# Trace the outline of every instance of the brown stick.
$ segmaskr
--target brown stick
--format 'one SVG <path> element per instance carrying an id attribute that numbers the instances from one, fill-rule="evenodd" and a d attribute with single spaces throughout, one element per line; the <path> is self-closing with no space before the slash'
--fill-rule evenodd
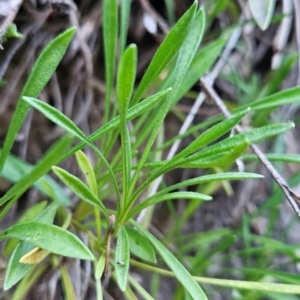
<path id="1" fill-rule="evenodd" d="M 300 208 L 297 202 L 299 197 L 294 194 L 289 188 L 285 180 L 277 171 L 266 157 L 262 151 L 255 145 L 251 144 L 250 146 L 259 159 L 269 172 L 282 190 L 290 204 L 300 219 Z M 211 82 L 207 78 L 203 77 L 200 80 L 203 87 L 208 95 L 213 99 L 220 110 L 225 117 L 229 118 L 231 115 L 227 108 L 224 104 L 222 100 L 216 92 L 212 86 Z M 235 128 L 237 132 L 242 133 L 243 131 L 241 127 L 238 124 Z"/>

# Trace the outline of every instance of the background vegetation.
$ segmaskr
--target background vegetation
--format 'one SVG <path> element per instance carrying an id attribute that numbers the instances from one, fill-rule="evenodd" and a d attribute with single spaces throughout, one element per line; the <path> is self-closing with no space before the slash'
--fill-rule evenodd
<path id="1" fill-rule="evenodd" d="M 0 63 L 1 88 L 0 119 L 1 154 L 0 207 L 0 299 L 283 299 L 299 299 L 299 210 L 297 191 L 300 174 L 298 136 L 300 81 L 298 56 L 300 41 L 299 33 L 300 7 L 298 1 L 187 1 L 108 0 L 102 1 L 85 0 L 81 1 L 0 1 L 2 47 Z"/>

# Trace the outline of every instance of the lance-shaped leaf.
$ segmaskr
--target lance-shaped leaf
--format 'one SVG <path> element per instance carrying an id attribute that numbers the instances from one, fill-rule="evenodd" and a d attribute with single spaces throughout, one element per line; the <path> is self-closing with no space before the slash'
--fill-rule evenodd
<path id="1" fill-rule="evenodd" d="M 226 154 L 234 148 L 246 143 L 250 144 L 259 142 L 273 136 L 284 132 L 294 127 L 295 126 L 293 122 L 289 122 L 287 123 L 281 123 L 263 126 L 244 133 L 238 134 L 214 144 L 196 153 L 180 159 L 171 160 L 166 162 L 163 166 L 152 174 L 148 179 L 148 184 L 153 180 L 162 174 L 174 168 L 175 168 L 192 163 L 200 159 L 204 162 L 212 159 L 212 160 L 216 159 L 222 155 Z M 139 189 L 142 189 L 143 183 Z"/>
<path id="2" fill-rule="evenodd" d="M 115 256 L 115 269 L 117 282 L 119 286 L 122 291 L 125 291 L 127 283 L 127 279 L 128 275 L 130 258 L 130 248 L 128 236 L 126 231 L 123 225 L 122 224 L 119 228 L 117 236 L 117 240 Z"/>
<path id="3" fill-rule="evenodd" d="M 123 194 L 125 203 L 127 198 L 130 183 L 131 167 L 131 156 L 132 158 L 131 149 L 131 143 L 129 131 L 126 123 L 127 121 L 127 112 L 129 104 L 133 91 L 136 73 L 137 55 L 137 50 L 136 45 L 132 45 L 128 46 L 122 57 L 119 67 L 118 73 L 117 84 L 117 92 L 119 104 L 120 118 L 120 125 L 121 139 L 122 149 L 123 171 Z"/>
<path id="4" fill-rule="evenodd" d="M 77 162 L 82 172 L 86 179 L 86 181 L 89 187 L 94 194 L 96 197 L 98 193 L 97 183 L 95 173 L 91 164 L 89 160 L 85 154 L 80 150 L 75 153 Z"/>
<path id="5" fill-rule="evenodd" d="M 0 240 L 8 238 L 14 238 L 28 242 L 52 253 L 64 256 L 82 259 L 87 260 L 93 260 L 94 256 L 84 243 L 76 236 L 70 232 L 57 226 L 33 221 L 12 226 L 0 233 Z"/>
<path id="6" fill-rule="evenodd" d="M 195 159 L 205 158 L 208 155 L 212 155 L 228 151 L 240 145 L 246 141 L 249 144 L 257 143 L 262 141 L 273 136 L 284 132 L 294 127 L 295 126 L 293 122 L 287 123 L 281 123 L 263 126 L 244 133 L 238 134 L 232 137 L 226 139 L 206 148 L 199 152 L 182 159 L 185 160 L 185 163 L 195 161 Z M 180 163 L 177 164 L 180 165 Z"/>
<path id="7" fill-rule="evenodd" d="M 0 174 L 16 136 L 22 125 L 30 107 L 29 104 L 21 100 L 23 96 L 37 97 L 49 80 L 63 57 L 74 34 L 76 30 L 75 28 L 70 28 L 53 40 L 42 52 L 36 62 L 22 92 L 10 124 L 3 147 L 0 158 Z"/>
<path id="8" fill-rule="evenodd" d="M 132 209 L 129 214 L 128 219 L 134 216 L 139 213 L 139 212 L 145 208 L 156 204 L 161 202 L 166 201 L 177 199 L 189 199 L 194 200 L 192 199 L 207 201 L 212 200 L 212 197 L 199 193 L 194 192 L 190 192 L 184 191 L 186 192 L 175 192 L 157 196 L 155 195 L 145 200 Z"/>
<path id="9" fill-rule="evenodd" d="M 101 201 L 95 195 L 82 181 L 75 176 L 66 171 L 61 168 L 57 167 L 52 167 L 53 172 L 58 176 L 63 183 L 81 199 L 101 209 L 106 216 L 108 215 L 107 211 L 105 207 Z"/>
<path id="10" fill-rule="evenodd" d="M 31 251 L 34 247 L 33 245 L 25 241 L 21 241 L 16 247 L 9 260 L 6 272 L 4 283 L 4 289 L 7 290 L 15 284 L 25 276 L 32 267 L 33 266 L 22 264 L 19 261 L 22 257 Z M 49 224 L 53 222 L 54 217 L 59 206 L 57 203 L 52 203 L 35 218 L 35 222 L 36 221 Z"/>
<path id="11" fill-rule="evenodd" d="M 207 145 L 220 137 L 225 134 L 233 128 L 250 110 L 251 109 L 247 109 L 237 114 L 215 125 L 204 132 L 194 141 L 177 155 L 173 158 L 174 160 L 188 155 L 206 145 Z"/>
<path id="12" fill-rule="evenodd" d="M 126 231 L 128 235 L 130 245 L 130 249 L 131 253 L 145 261 L 152 263 L 156 263 L 156 257 L 154 249 L 152 245 L 146 237 L 142 235 L 139 231 L 135 230 L 130 227 L 126 226 Z"/>
<path id="13" fill-rule="evenodd" d="M 181 165 L 180 167 L 185 168 L 206 168 L 219 167 L 224 168 L 228 167 L 236 160 L 242 155 L 247 148 L 249 144 L 245 141 L 244 142 L 236 146 L 232 149 L 223 153 L 218 154 L 203 158 L 198 161 L 190 162 L 191 163 Z"/>
<path id="14" fill-rule="evenodd" d="M 180 189 L 189 186 L 196 185 L 213 182 L 218 181 L 229 180 L 231 181 L 236 180 L 255 179 L 259 179 L 263 178 L 263 176 L 259 174 L 252 173 L 238 172 L 228 172 L 226 173 L 222 173 L 206 175 L 186 180 L 174 185 L 169 186 L 156 193 L 153 197 L 168 193 L 169 191 Z"/>

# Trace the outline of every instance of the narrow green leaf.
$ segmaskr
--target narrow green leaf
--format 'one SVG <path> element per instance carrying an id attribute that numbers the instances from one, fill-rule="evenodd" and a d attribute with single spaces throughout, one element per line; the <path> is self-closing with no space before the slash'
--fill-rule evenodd
<path id="1" fill-rule="evenodd" d="M 223 47 L 227 40 L 226 38 L 221 38 L 208 45 L 203 48 L 196 54 L 182 83 L 181 84 L 176 96 L 177 99 L 176 102 L 184 96 L 197 81 L 205 72 L 209 70 L 215 61 L 219 56 Z"/>
<path id="2" fill-rule="evenodd" d="M 42 52 L 37 60 L 21 94 L 6 136 L 0 158 L 0 174 L 2 171 L 3 167 L 17 134 L 21 127 L 28 112 L 30 106 L 25 102 L 21 100 L 23 96 L 37 97 L 40 93 L 51 77 L 65 53 L 72 38 L 76 30 L 75 28 L 70 28 L 53 40 Z"/>
<path id="3" fill-rule="evenodd" d="M 161 86 L 161 89 L 164 89 L 165 87 L 172 86 L 177 89 L 173 96 L 172 104 L 177 103 L 188 89 L 200 78 L 195 76 L 197 75 L 201 76 L 205 72 L 204 68 L 209 66 L 206 63 L 202 62 L 196 66 L 192 66 L 196 56 L 195 55 L 198 48 L 203 35 L 205 24 L 205 17 L 204 10 L 201 8 L 196 14 L 196 16 L 191 20 L 190 29 L 187 36 L 185 41 L 181 48 L 175 65 L 169 73 Z M 209 58 L 206 62 L 210 62 Z"/>
<path id="4" fill-rule="evenodd" d="M 49 119 L 65 130 L 73 135 L 83 141 L 93 149 L 105 164 L 111 176 L 115 189 L 117 197 L 118 207 L 120 207 L 120 197 L 117 182 L 112 169 L 110 165 L 106 159 L 97 147 L 93 144 L 89 140 L 81 130 L 67 117 L 55 108 L 44 102 L 37 99 L 32 98 L 28 97 L 23 97 L 24 101 L 28 102 L 32 106 L 38 110 L 42 113 Z"/>
<path id="5" fill-rule="evenodd" d="M 154 180 L 161 175 L 183 164 L 187 164 L 201 159 L 207 159 L 208 156 L 221 155 L 237 146 L 242 144 L 246 141 L 247 144 L 257 143 L 261 141 L 284 132 L 294 127 L 294 123 L 290 122 L 288 123 L 282 123 L 269 125 L 254 129 L 248 132 L 242 133 L 229 138 L 223 140 L 199 152 L 178 160 L 173 161 L 171 160 L 167 162 L 160 168 L 154 172 L 148 177 L 147 181 L 143 183 L 136 191 L 132 198 L 133 202 L 143 190 Z"/>
<path id="6" fill-rule="evenodd" d="M 120 121 L 121 141 L 122 147 L 123 169 L 123 192 L 125 204 L 130 184 L 131 168 L 131 156 L 132 158 L 131 149 L 131 142 L 128 128 L 126 123 L 127 121 L 127 112 L 129 104 L 133 91 L 136 73 L 137 61 L 137 49 L 135 45 L 130 45 L 123 54 L 119 67 L 117 85 L 117 93 L 119 102 L 120 112 Z"/>
<path id="7" fill-rule="evenodd" d="M 181 283 L 186 290 L 190 293 L 191 297 L 195 300 L 208 299 L 202 289 L 191 275 L 186 269 L 168 249 L 151 234 L 144 228 L 136 222 L 132 220 L 132 222 L 143 235 L 149 240 L 159 253 L 165 262 L 173 272 L 175 276 Z"/>
<path id="8" fill-rule="evenodd" d="M 193 19 L 197 5 L 196 1 L 189 9 L 180 19 L 172 29 L 167 36 L 156 52 L 151 62 L 140 83 L 132 101 L 133 105 L 137 103 L 146 91 L 175 57 L 186 39 L 186 36 L 190 28 L 190 24 Z"/>
<path id="9" fill-rule="evenodd" d="M 155 196 L 157 196 L 165 194 L 173 190 L 175 190 L 183 188 L 189 186 L 196 185 L 213 182 L 216 181 L 222 181 L 226 180 L 231 181 L 236 180 L 255 179 L 259 179 L 263 178 L 263 176 L 259 174 L 252 173 L 238 172 L 229 172 L 225 173 L 222 173 L 207 175 L 202 176 L 187 180 L 184 181 L 174 185 L 172 185 L 156 193 Z"/>
<path id="10" fill-rule="evenodd" d="M 182 83 L 184 77 L 197 50 L 202 37 L 205 25 L 205 17 L 203 9 L 200 9 L 195 15 L 191 15 L 191 18 L 187 26 L 189 26 L 189 31 L 183 46 L 181 48 L 176 62 L 175 69 L 172 80 L 172 84 L 173 88 L 162 105 L 157 109 L 156 122 L 151 134 L 145 147 L 135 172 L 131 185 L 130 190 L 130 195 L 133 191 L 136 183 L 142 168 L 147 159 L 152 146 L 156 138 L 158 133 L 161 129 L 161 125 L 167 113 L 171 107 L 174 103 L 175 96 L 181 83 Z M 131 206 L 135 199 L 131 198 L 130 202 L 128 204 L 124 213 L 125 214 L 129 211 Z"/>
<path id="11" fill-rule="evenodd" d="M 127 48 L 122 57 L 119 68 L 118 72 L 117 85 L 117 92 L 120 108 L 120 117 L 125 116 L 124 115 L 128 108 L 128 105 L 132 95 L 135 80 L 137 64 L 137 49 L 136 45 L 132 44 L 127 47 Z"/>
<path id="12" fill-rule="evenodd" d="M 273 108 L 284 105 L 294 103 L 299 101 L 300 93 L 300 87 L 294 87 L 271 95 L 254 102 L 250 104 L 251 109 L 254 110 L 258 111 L 263 109 L 272 108 Z"/>
<path id="13" fill-rule="evenodd" d="M 249 108 L 237 114 L 215 125 L 207 130 L 203 133 L 187 147 L 183 150 L 177 155 L 173 158 L 175 160 L 179 158 L 181 158 L 188 155 L 206 145 L 207 145 L 217 139 L 231 130 L 235 125 L 239 123 L 242 118 L 251 110 Z"/>
<path id="14" fill-rule="evenodd" d="M 94 206 L 98 207 L 106 216 L 108 216 L 108 212 L 103 204 L 93 192 L 79 179 L 73 175 L 66 171 L 58 167 L 53 166 L 55 167 L 52 167 L 53 172 L 58 176 L 63 183 L 81 199 L 89 203 Z"/>
<path id="15" fill-rule="evenodd" d="M 31 186 L 38 180 L 41 179 L 37 185 L 38 189 L 44 194 L 48 194 L 42 186 L 41 184 L 41 180 L 45 180 L 52 188 L 55 194 L 58 201 L 63 205 L 69 205 L 72 203 L 63 191 L 60 196 L 61 189 L 54 181 L 54 180 L 49 177 L 41 177 L 48 172 L 56 161 L 60 159 L 62 155 L 69 147 L 73 139 L 69 136 L 65 136 L 55 143 L 51 148 L 36 165 L 32 169 L 32 170 L 23 177 L 19 179 L 15 185 L 0 199 L 0 205 L 2 205 L 13 197 L 17 200 L 17 198 L 21 195 Z"/>
<path id="16" fill-rule="evenodd" d="M 228 167 L 244 153 L 247 148 L 249 144 L 245 141 L 240 144 L 237 145 L 230 150 L 224 153 L 222 153 L 201 159 L 198 161 L 191 162 L 187 164 L 184 163 L 179 167 L 184 168 L 208 168 L 217 167 L 224 168 Z"/>
<path id="17" fill-rule="evenodd" d="M 83 242 L 76 236 L 70 232 L 57 226 L 53 225 L 46 224 L 39 222 L 27 222 L 10 227 L 4 231 L 0 233 L 0 240 L 8 238 L 14 238 L 25 241 L 39 247 L 52 253 L 64 256 L 77 258 L 87 260 L 92 260 L 94 259 L 93 255 Z"/>
<path id="18" fill-rule="evenodd" d="M 263 30 L 267 29 L 271 21 L 273 14 L 275 6 L 276 0 L 248 0 L 249 5 L 252 15 L 256 22 L 262 30 Z"/>
<path id="19" fill-rule="evenodd" d="M 123 291 L 125 291 L 127 284 L 127 280 L 129 268 L 130 258 L 130 248 L 128 236 L 126 231 L 123 225 L 122 224 L 119 228 L 117 236 L 117 240 L 115 256 L 115 269 L 117 282 L 119 286 L 119 288 Z"/>
<path id="20" fill-rule="evenodd" d="M 104 0 L 103 3 L 103 41 L 104 45 L 105 67 L 106 90 L 105 97 L 104 122 L 107 122 L 111 106 L 110 102 L 111 98 L 114 76 L 115 69 L 116 51 L 117 40 L 118 24 L 118 9 L 117 0 Z"/>
<path id="21" fill-rule="evenodd" d="M 142 210 L 147 207 L 154 205 L 161 202 L 166 201 L 177 199 L 184 199 L 199 200 L 208 201 L 213 199 L 211 198 L 213 197 L 202 194 L 194 192 L 172 192 L 174 193 L 169 193 L 158 196 L 156 195 L 150 197 L 140 203 L 130 211 L 130 212 L 127 219 L 132 218 Z"/>
<path id="22" fill-rule="evenodd" d="M 130 249 L 131 253 L 145 261 L 152 263 L 156 263 L 156 257 L 154 249 L 152 245 L 147 238 L 141 234 L 137 231 L 127 226 L 125 228 L 128 235 L 130 245 Z"/>
<path id="23" fill-rule="evenodd" d="M 242 133 L 226 139 L 215 144 L 195 154 L 193 154 L 177 162 L 176 161 L 176 165 L 180 165 L 180 161 L 185 161 L 185 163 L 191 162 L 205 157 L 220 153 L 224 153 L 224 151 L 228 151 L 237 146 L 240 145 L 246 141 L 249 144 L 257 143 L 262 141 L 273 136 L 284 132 L 294 127 L 294 123 L 290 122 L 288 123 L 281 123 L 269 125 L 254 129 L 248 132 Z"/>
<path id="24" fill-rule="evenodd" d="M 90 189 L 93 193 L 96 197 L 98 193 L 98 190 L 96 178 L 93 167 L 92 166 L 89 160 L 85 154 L 80 150 L 75 153 L 77 162 L 82 172 L 86 179 L 86 181 Z"/>
<path id="25" fill-rule="evenodd" d="M 105 266 L 105 262 L 106 258 L 105 255 L 102 254 L 99 259 L 96 265 L 95 277 L 96 279 L 100 279 L 101 278 L 104 271 Z"/>
<path id="26" fill-rule="evenodd" d="M 210 278 L 202 277 L 195 277 L 195 280 L 201 283 L 204 283 L 213 285 L 227 287 L 227 288 L 244 289 L 254 291 L 260 291 L 277 293 L 290 294 L 300 294 L 300 286 L 298 285 L 285 284 L 277 283 L 259 282 L 249 281 L 234 280 L 224 279 Z"/>
<path id="27" fill-rule="evenodd" d="M 20 258 L 27 253 L 35 247 L 33 245 L 25 241 L 19 243 L 16 247 L 9 260 L 6 272 L 4 283 L 4 290 L 8 290 L 10 288 L 25 276 L 32 267 L 31 265 L 26 265 L 19 262 Z M 35 218 L 35 221 L 48 224 L 52 223 L 58 207 L 57 203 L 52 203 Z"/>

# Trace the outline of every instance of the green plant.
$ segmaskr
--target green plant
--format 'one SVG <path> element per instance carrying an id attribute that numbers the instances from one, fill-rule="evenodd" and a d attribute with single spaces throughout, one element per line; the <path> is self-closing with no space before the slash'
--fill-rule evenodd
<path id="1" fill-rule="evenodd" d="M 27 189 L 33 184 L 54 202 L 46 207 L 33 206 L 29 217 L 8 228 L 0 233 L 0 239 L 16 239 L 22 241 L 15 246 L 15 242 L 9 242 L 6 247 L 7 254 L 15 247 L 10 257 L 3 288 L 8 289 L 22 279 L 16 292 L 25 291 L 33 282 L 30 278 L 35 270 L 45 271 L 35 264 L 50 253 L 53 265 L 58 266 L 55 255 L 93 261 L 98 299 L 102 299 L 102 288 L 99 279 L 113 269 L 113 278 L 128 298 L 134 299 L 134 289 L 146 299 L 153 299 L 148 292 L 128 274 L 131 265 L 160 274 L 177 278 L 183 288 L 178 287 L 177 298 L 187 292 L 193 299 L 207 299 L 206 294 L 198 282 L 229 287 L 291 293 L 300 293 L 300 287 L 289 285 L 276 286 L 268 283 L 216 279 L 193 276 L 197 267 L 205 268 L 204 259 L 210 256 L 208 245 L 203 245 L 203 252 L 183 264 L 159 241 L 141 223 L 154 212 L 147 209 L 161 202 L 176 199 L 190 199 L 191 203 L 186 215 L 178 222 L 183 223 L 200 203 L 211 200 L 209 193 L 177 191 L 182 188 L 204 184 L 208 186 L 226 184 L 230 181 L 263 177 L 259 174 L 242 172 L 230 172 L 229 168 L 245 151 L 248 146 L 284 132 L 294 127 L 293 123 L 270 124 L 232 135 L 228 135 L 249 112 L 277 107 L 285 103 L 291 103 L 298 100 L 299 87 L 265 97 L 255 102 L 248 102 L 232 111 L 232 116 L 228 118 L 218 116 L 197 126 L 193 126 L 183 136 L 193 133 L 197 135 L 190 144 L 170 159 L 157 158 L 162 150 L 169 146 L 169 141 L 158 143 L 166 115 L 199 78 L 209 70 L 219 55 L 225 42 L 224 37 L 198 50 L 206 25 L 205 12 L 194 3 L 174 26 L 158 49 L 140 82 L 134 91 L 137 60 L 137 47 L 132 44 L 125 49 L 129 7 L 130 1 L 121 1 L 121 30 L 118 36 L 118 8 L 116 0 L 104 0 L 103 5 L 103 19 L 106 79 L 104 125 L 88 137 L 67 117 L 55 108 L 36 98 L 48 81 L 62 58 L 75 32 L 75 28 L 69 29 L 52 41 L 40 56 L 22 92 L 1 152 L 0 165 L 4 177 L 18 181 L 0 200 L 2 218 Z M 35 166 L 31 166 L 9 155 L 12 145 L 30 107 L 34 108 L 67 132 L 44 156 Z M 152 192 L 151 188 L 166 173 L 178 168 L 199 168 L 207 170 L 207 174 Z M 51 170 L 81 201 L 71 214 L 67 208 L 70 202 L 67 196 L 57 190 L 57 186 L 47 174 Z M 75 153 L 77 162 L 85 182 L 57 165 Z M 71 300 L 74 293 L 68 272 L 62 265 L 61 272 L 67 297 Z M 81 149 L 87 146 L 95 152 L 97 159 L 93 165 Z M 230 240 L 219 246 L 226 248 L 233 243 L 232 233 L 225 230 L 217 235 Z M 172 272 L 154 267 L 157 252 Z M 67 228 L 85 233 L 88 241 L 84 243 Z M 115 209 L 108 208 L 105 201 L 109 197 L 115 198 Z M 112 147 L 120 137 L 121 148 L 111 156 Z M 118 38 L 120 42 L 120 61 L 115 65 Z M 10 173 L 15 164 L 23 171 L 14 176 Z M 55 214 L 60 215 L 60 219 L 53 226 Z M 129 130 L 128 122 L 134 122 L 134 130 Z M 167 71 L 167 77 L 161 78 L 162 71 Z M 190 245 L 182 251 L 193 249 L 195 245 Z M 112 239 L 116 239 L 116 246 L 112 248 Z M 100 140 L 99 148 L 93 143 Z M 140 259 L 131 259 L 131 254 Z M 207 129 L 199 134 L 201 128 Z M 183 137 L 176 136 L 175 141 Z M 79 142 L 73 145 L 76 138 Z M 188 236 L 187 242 L 192 243 Z"/>

